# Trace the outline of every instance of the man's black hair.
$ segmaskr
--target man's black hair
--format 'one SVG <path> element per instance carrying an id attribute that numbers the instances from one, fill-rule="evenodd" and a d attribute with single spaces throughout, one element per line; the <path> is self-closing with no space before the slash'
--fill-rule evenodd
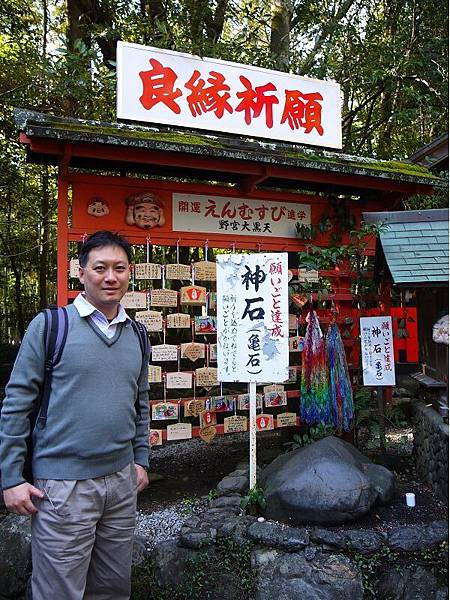
<path id="1" fill-rule="evenodd" d="M 131 248 L 127 239 L 119 234 L 106 230 L 102 230 L 94 233 L 87 238 L 82 245 L 79 254 L 79 262 L 81 267 L 85 267 L 88 261 L 89 254 L 91 250 L 108 246 L 117 246 L 123 249 L 127 256 L 129 262 L 131 263 Z"/>

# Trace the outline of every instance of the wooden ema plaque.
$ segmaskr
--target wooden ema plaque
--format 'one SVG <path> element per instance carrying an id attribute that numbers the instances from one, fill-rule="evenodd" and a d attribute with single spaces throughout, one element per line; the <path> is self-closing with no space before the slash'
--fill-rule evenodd
<path id="1" fill-rule="evenodd" d="M 238 402 L 238 410 L 249 410 L 250 406 L 250 398 L 249 394 L 245 393 L 246 394 L 240 394 L 237 396 Z M 256 395 L 256 405 L 257 409 L 261 409 L 262 408 L 263 398 L 262 394 L 258 393 Z"/>
<path id="2" fill-rule="evenodd" d="M 169 420 L 178 419 L 179 414 L 178 405 L 177 403 L 169 402 L 163 402 L 152 405 L 152 412 L 151 419 L 156 421 L 165 420 Z"/>
<path id="3" fill-rule="evenodd" d="M 167 372 L 166 375 L 166 389 L 188 389 L 192 388 L 192 372 Z"/>
<path id="4" fill-rule="evenodd" d="M 153 361 L 174 361 L 178 360 L 178 347 L 175 345 L 166 344 L 157 345 L 152 347 L 152 352 L 151 356 Z"/>
<path id="5" fill-rule="evenodd" d="M 205 261 L 200 261 L 194 264 L 195 280 L 204 281 L 216 281 L 217 277 L 217 270 L 215 262 Z"/>
<path id="6" fill-rule="evenodd" d="M 143 279 L 161 279 L 162 275 L 162 268 L 161 264 L 153 263 L 140 263 L 134 265 L 134 270 L 135 278 L 140 280 Z"/>
<path id="7" fill-rule="evenodd" d="M 285 391 L 272 391 L 264 394 L 264 403 L 265 407 L 275 407 L 287 405 L 287 395 Z"/>
<path id="8" fill-rule="evenodd" d="M 273 415 L 267 414 L 261 414 L 256 416 L 256 427 L 258 431 L 263 431 L 270 430 L 274 429 L 274 420 Z"/>
<path id="9" fill-rule="evenodd" d="M 319 272 L 316 270 L 299 269 L 298 272 L 298 281 L 301 282 L 306 282 L 317 283 L 319 280 Z"/>
<path id="10" fill-rule="evenodd" d="M 297 422 L 297 420 L 296 413 L 282 413 L 276 416 L 276 418 L 277 428 L 286 427 L 296 426 Z"/>
<path id="11" fill-rule="evenodd" d="M 167 279 L 185 280 L 189 280 L 191 277 L 191 269 L 190 265 L 181 264 L 177 263 L 178 264 L 167 264 L 165 267 L 165 274 Z"/>
<path id="12" fill-rule="evenodd" d="M 297 315 L 290 313 L 289 316 L 289 330 L 295 330 L 297 329 L 298 319 Z"/>
<path id="13" fill-rule="evenodd" d="M 198 417 L 199 413 L 205 410 L 205 399 L 193 399 L 189 401 L 184 404 L 184 417 Z"/>
<path id="14" fill-rule="evenodd" d="M 167 307 L 178 307 L 178 292 L 174 290 L 166 289 L 155 289 L 150 292 L 150 306 Z"/>
<path id="15" fill-rule="evenodd" d="M 192 425 L 189 423 L 175 423 L 177 424 L 168 425 L 166 429 L 167 433 L 167 441 L 172 441 L 177 440 L 188 439 L 192 438 Z"/>
<path id="16" fill-rule="evenodd" d="M 240 416 L 236 416 L 226 417 L 224 420 L 224 433 L 232 433 L 243 432 L 247 431 L 248 419 L 244 416 Z"/>
<path id="17" fill-rule="evenodd" d="M 69 263 L 69 276 L 72 278 L 78 278 L 79 276 L 79 260 L 77 259 L 71 259 Z"/>
<path id="18" fill-rule="evenodd" d="M 194 362 L 200 358 L 205 358 L 205 344 L 193 342 L 187 343 L 182 343 L 180 347 L 181 349 L 181 358 L 187 358 L 193 362 Z"/>
<path id="19" fill-rule="evenodd" d="M 304 347 L 304 337 L 300 336 L 291 336 L 293 337 L 289 337 L 289 352 L 302 352 Z"/>
<path id="20" fill-rule="evenodd" d="M 218 381 L 217 377 L 218 369 L 213 367 L 203 367 L 205 368 L 200 368 L 195 371 L 196 381 L 196 385 L 200 387 L 212 387 L 218 385 Z"/>
<path id="21" fill-rule="evenodd" d="M 147 331 L 162 331 L 163 327 L 162 317 L 162 313 L 158 311 L 149 311 L 140 311 L 135 313 L 135 319 L 140 322 L 146 327 Z"/>
<path id="22" fill-rule="evenodd" d="M 287 380 L 282 383 L 287 384 L 297 383 L 297 368 L 294 366 L 289 366 L 289 376 Z"/>
<path id="23" fill-rule="evenodd" d="M 303 307 L 308 301 L 308 297 L 306 294 L 298 293 L 296 292 L 291 295 L 291 300 L 294 304 L 296 306 L 299 308 L 303 308 Z"/>
<path id="24" fill-rule="evenodd" d="M 191 315 L 184 313 L 175 313 L 169 314 L 166 318 L 167 328 L 191 328 Z"/>
<path id="25" fill-rule="evenodd" d="M 161 383 L 162 381 L 162 368 L 159 366 L 153 365 L 149 365 L 148 370 L 148 382 L 151 383 Z"/>
<path id="26" fill-rule="evenodd" d="M 216 425 L 217 423 L 217 417 L 215 413 L 209 410 L 204 410 L 200 412 L 199 411 L 199 415 L 200 427 L 206 427 L 212 425 Z"/>
<path id="27" fill-rule="evenodd" d="M 206 288 L 200 286 L 193 285 L 182 287 L 180 291 L 180 305 L 204 305 L 206 302 Z"/>
<path id="28" fill-rule="evenodd" d="M 126 293 L 125 294 L 121 301 L 122 306 L 127 309 L 132 309 L 147 308 L 147 294 L 144 292 L 139 292 L 131 291 Z"/>
<path id="29" fill-rule="evenodd" d="M 215 426 L 211 424 L 211 426 L 202 427 L 199 432 L 199 437 L 204 441 L 209 444 L 215 438 L 217 434 L 217 430 Z"/>
<path id="30" fill-rule="evenodd" d="M 282 384 L 270 384 L 272 385 L 264 386 L 263 389 L 264 394 L 266 394 L 272 392 L 280 392 L 284 391 L 284 385 Z"/>
<path id="31" fill-rule="evenodd" d="M 158 446 L 162 445 L 163 441 L 162 430 L 160 430 L 150 429 L 149 436 L 149 444 L 151 447 L 154 446 Z"/>

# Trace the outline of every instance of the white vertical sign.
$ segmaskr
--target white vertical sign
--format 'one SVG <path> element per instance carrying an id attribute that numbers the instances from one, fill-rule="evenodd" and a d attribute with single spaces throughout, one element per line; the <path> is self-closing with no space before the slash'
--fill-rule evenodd
<path id="1" fill-rule="evenodd" d="M 220 381 L 257 382 L 283 382 L 289 377 L 289 351 L 288 276 L 287 253 L 257 253 L 253 254 L 230 254 L 217 256 L 217 303 L 218 377 Z"/>
<path id="2" fill-rule="evenodd" d="M 393 339 L 392 320 L 391 316 L 380 316 L 378 317 L 360 317 L 361 346 L 361 350 L 363 373 L 363 384 L 369 386 L 395 386 L 395 367 L 393 343 Z"/>
<path id="3" fill-rule="evenodd" d="M 217 256 L 217 345 L 218 379 L 222 381 L 249 382 L 250 414 L 249 440 L 250 444 L 249 461 L 249 489 L 256 487 L 256 384 L 263 382 L 283 382 L 288 378 L 289 368 L 288 262 L 286 253 L 259 253 L 255 254 L 233 254 Z"/>

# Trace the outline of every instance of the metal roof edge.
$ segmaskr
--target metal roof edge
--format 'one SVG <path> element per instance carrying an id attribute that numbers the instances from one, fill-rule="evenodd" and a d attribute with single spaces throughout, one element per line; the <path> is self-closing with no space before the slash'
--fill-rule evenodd
<path id="1" fill-rule="evenodd" d="M 392 224 L 397 223 L 427 222 L 442 221 L 449 221 L 449 209 L 427 209 L 425 210 L 403 211 L 369 212 L 363 212 L 362 216 L 365 222 L 369 224 L 388 223 Z"/>

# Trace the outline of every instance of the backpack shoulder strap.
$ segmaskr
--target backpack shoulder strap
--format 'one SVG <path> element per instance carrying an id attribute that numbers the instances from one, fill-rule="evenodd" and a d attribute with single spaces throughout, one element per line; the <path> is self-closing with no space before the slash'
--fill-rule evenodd
<path id="1" fill-rule="evenodd" d="M 147 333 L 145 326 L 141 322 L 131 319 L 131 323 L 135 332 L 138 337 L 141 349 L 141 351 L 143 358 L 146 354 L 150 354 L 151 348 Z"/>
<path id="2" fill-rule="evenodd" d="M 36 423 L 36 427 L 40 429 L 44 428 L 46 424 L 48 407 L 50 395 L 52 375 L 53 369 L 60 360 L 63 351 L 67 336 L 68 328 L 68 317 L 66 307 L 51 307 L 43 311 L 45 320 L 44 330 L 46 355 L 45 358 L 45 368 L 44 379 L 40 399 L 40 407 L 39 416 Z"/>
<path id="3" fill-rule="evenodd" d="M 151 351 L 151 346 L 148 337 L 147 331 L 145 327 L 141 322 L 131 319 L 131 323 L 134 331 L 138 337 L 142 355 L 143 360 L 146 355 L 150 355 Z M 141 415 L 141 410 L 139 402 L 139 391 L 136 396 L 135 405 L 136 416 L 140 421 Z"/>

